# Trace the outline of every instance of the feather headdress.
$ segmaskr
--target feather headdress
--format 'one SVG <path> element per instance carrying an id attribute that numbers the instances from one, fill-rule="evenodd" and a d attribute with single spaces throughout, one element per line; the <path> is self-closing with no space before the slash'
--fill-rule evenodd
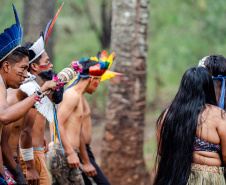
<path id="1" fill-rule="evenodd" d="M 16 23 L 17 24 L 13 24 L 10 28 L 5 29 L 3 33 L 0 34 L 0 62 L 2 61 L 18 47 L 21 45 L 22 41 L 22 37 L 23 33 L 22 28 L 20 24 L 19 18 L 15 7 L 14 4 L 12 4 L 14 12 Z"/>
<path id="2" fill-rule="evenodd" d="M 61 9 L 62 8 L 64 3 L 62 3 L 62 4 L 58 10 L 53 20 L 51 19 L 48 23 L 46 27 L 44 37 L 42 33 L 41 35 L 37 41 L 35 42 L 34 43 L 30 49 L 29 47 L 29 50 L 34 52 L 35 55 L 31 58 L 30 59 L 29 63 L 33 62 L 36 59 L 45 51 L 44 47 L 46 44 L 53 27 L 54 24 L 59 13 L 60 13 Z"/>
<path id="3" fill-rule="evenodd" d="M 107 70 L 112 66 L 115 54 L 114 52 L 112 53 L 108 56 L 107 52 L 105 50 L 101 53 L 99 52 L 96 57 L 84 58 L 84 56 L 81 60 L 74 62 L 72 62 L 72 67 L 77 75 L 70 83 L 69 81 L 69 86 L 66 88 L 69 88 L 75 84 L 80 80 L 80 77 L 86 78 L 92 76 L 101 76 L 101 80 L 99 81 L 104 81 L 111 78 L 116 77 L 117 77 L 121 80 L 127 82 L 125 83 L 131 84 L 119 76 L 123 74 L 119 73 L 118 73 Z"/>
<path id="4" fill-rule="evenodd" d="M 123 75 L 123 74 L 107 70 L 111 67 L 111 66 L 113 63 L 115 54 L 114 52 L 112 53 L 108 56 L 108 55 L 105 50 L 101 53 L 99 52 L 96 57 L 92 57 L 89 59 L 97 61 L 100 63 L 90 68 L 90 75 L 97 76 L 101 76 L 101 80 L 99 81 L 104 81 L 108 79 L 112 79 L 112 78 L 116 77 L 125 82 L 129 84 L 131 83 L 127 81 L 121 77 L 119 76 Z"/>

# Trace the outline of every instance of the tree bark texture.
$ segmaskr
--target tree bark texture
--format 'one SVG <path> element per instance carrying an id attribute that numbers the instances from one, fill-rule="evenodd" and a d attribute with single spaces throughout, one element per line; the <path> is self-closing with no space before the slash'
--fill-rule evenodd
<path id="1" fill-rule="evenodd" d="M 23 39 L 24 37 L 24 43 L 29 42 L 34 42 L 39 38 L 40 34 L 41 31 L 45 32 L 45 29 L 47 24 L 50 20 L 54 18 L 55 14 L 54 15 L 55 9 L 55 0 L 24 0 L 24 7 L 23 24 L 24 22 L 23 28 L 24 34 Z M 48 39 L 48 41 L 45 47 L 45 49 L 48 54 L 51 61 L 51 63 L 53 58 L 54 32 L 54 27 Z"/>
<path id="2" fill-rule="evenodd" d="M 102 148 L 102 168 L 112 185 L 146 185 L 150 184 L 150 180 L 145 168 L 145 164 L 143 156 L 144 124 L 146 101 L 146 69 L 147 47 L 147 33 L 149 17 L 149 0 L 113 0 L 112 5 L 112 24 L 111 47 L 111 51 L 115 51 L 114 71 L 119 72 L 124 74 L 123 78 L 132 83 L 130 85 L 115 78 L 109 87 L 107 107 L 106 113 L 107 121 L 105 129 L 104 140 Z"/>

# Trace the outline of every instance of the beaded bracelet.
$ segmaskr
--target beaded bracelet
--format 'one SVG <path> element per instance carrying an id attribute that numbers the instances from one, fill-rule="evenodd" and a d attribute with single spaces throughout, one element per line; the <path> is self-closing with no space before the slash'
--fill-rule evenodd
<path id="1" fill-rule="evenodd" d="M 38 88 L 35 90 L 35 92 L 37 96 L 34 97 L 35 102 L 36 101 L 39 101 L 41 104 L 41 99 L 45 96 L 50 93 L 51 90 L 48 90 L 44 92 L 40 91 L 42 90 Z"/>

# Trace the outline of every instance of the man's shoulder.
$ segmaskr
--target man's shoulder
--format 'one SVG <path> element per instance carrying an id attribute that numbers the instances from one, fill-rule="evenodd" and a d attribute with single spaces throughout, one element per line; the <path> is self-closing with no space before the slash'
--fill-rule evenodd
<path id="1" fill-rule="evenodd" d="M 7 89 L 7 95 L 8 95 L 7 99 L 12 99 L 13 98 L 15 102 L 17 99 L 17 102 L 21 101 L 27 97 L 26 93 L 25 93 L 19 89 L 13 89 L 9 88 L 11 89 Z"/>
<path id="2" fill-rule="evenodd" d="M 64 100 L 71 101 L 78 100 L 82 98 L 82 95 L 73 89 L 69 89 L 65 91 L 63 96 L 63 100 L 66 99 Z"/>

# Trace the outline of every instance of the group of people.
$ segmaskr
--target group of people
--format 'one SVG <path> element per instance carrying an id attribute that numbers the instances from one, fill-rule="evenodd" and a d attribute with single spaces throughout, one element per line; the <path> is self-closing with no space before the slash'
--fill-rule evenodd
<path id="1" fill-rule="evenodd" d="M 92 138 L 92 128 L 89 105 L 84 97 L 84 93 L 93 94 L 101 81 L 109 77 L 113 77 L 114 73 L 107 71 L 113 62 L 114 54 L 107 56 L 106 52 L 98 53 L 96 57 L 85 58 L 72 63 L 72 67 L 61 72 L 65 79 L 73 79 L 65 89 L 63 85 L 68 84 L 67 80 L 62 81 L 56 72 L 52 69 L 53 65 L 50 60 L 44 48 L 51 30 L 48 23 L 46 33 L 41 35 L 36 42 L 29 42 L 21 46 L 22 40 L 22 29 L 16 9 L 13 5 L 16 22 L 11 27 L 4 30 L 0 37 L 0 142 L 0 184 L 19 184 L 46 185 L 50 184 L 59 185 L 99 185 L 109 185 L 110 183 L 101 171 L 96 162 L 90 147 L 90 143 Z M 45 134 L 46 120 L 49 122 L 52 142 L 48 144 Z"/>
<path id="2" fill-rule="evenodd" d="M 226 161 L 226 116 L 225 111 L 226 107 L 225 94 L 226 64 L 226 58 L 220 55 L 210 55 L 199 61 L 199 66 L 190 68 L 186 71 L 182 78 L 178 92 L 172 102 L 162 113 L 157 121 L 157 152 L 156 177 L 153 185 L 225 185 L 226 181 L 224 176 Z"/>

